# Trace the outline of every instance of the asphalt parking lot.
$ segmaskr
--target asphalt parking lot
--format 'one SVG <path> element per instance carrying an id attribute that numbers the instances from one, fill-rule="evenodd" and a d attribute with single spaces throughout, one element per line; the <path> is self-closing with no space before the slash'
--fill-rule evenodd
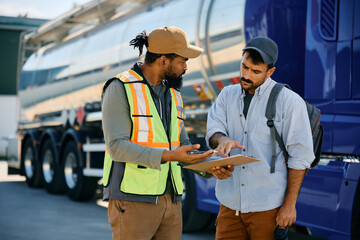
<path id="1" fill-rule="evenodd" d="M 101 200 L 101 191 L 100 188 L 96 195 L 90 202 L 76 202 L 71 200 L 65 195 L 55 195 L 49 194 L 43 189 L 36 189 L 30 188 L 26 185 L 24 177 L 17 175 L 7 175 L 7 165 L 5 161 L 0 161 L 0 240 L 76 240 L 83 239 L 90 240 L 111 239 L 112 235 L 107 216 L 107 204 Z M 182 240 L 210 240 L 214 239 L 214 231 L 205 231 L 201 232 L 188 234 L 183 234 Z"/>

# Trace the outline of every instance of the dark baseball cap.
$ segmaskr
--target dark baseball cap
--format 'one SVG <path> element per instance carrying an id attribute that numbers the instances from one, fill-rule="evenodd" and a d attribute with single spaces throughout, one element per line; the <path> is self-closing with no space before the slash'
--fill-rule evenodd
<path id="1" fill-rule="evenodd" d="M 253 49 L 260 53 L 263 59 L 266 64 L 271 64 L 271 63 L 275 65 L 276 62 L 278 57 L 278 47 L 276 43 L 271 39 L 267 37 L 261 36 L 252 38 L 249 42 L 248 42 L 243 50 L 244 51 L 248 49 Z"/>

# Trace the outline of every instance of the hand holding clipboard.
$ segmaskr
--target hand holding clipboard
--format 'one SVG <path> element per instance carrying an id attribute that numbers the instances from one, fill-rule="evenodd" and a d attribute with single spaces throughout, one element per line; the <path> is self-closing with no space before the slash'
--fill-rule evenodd
<path id="1" fill-rule="evenodd" d="M 226 167 L 229 165 L 238 166 L 236 165 L 241 165 L 253 162 L 260 161 L 260 160 L 255 158 L 246 156 L 244 155 L 239 154 L 230 157 L 226 157 L 224 158 L 217 156 L 210 157 L 210 158 L 202 162 L 186 166 L 184 166 L 184 168 L 199 171 L 211 171 L 211 168 L 214 167 L 219 166 Z"/>

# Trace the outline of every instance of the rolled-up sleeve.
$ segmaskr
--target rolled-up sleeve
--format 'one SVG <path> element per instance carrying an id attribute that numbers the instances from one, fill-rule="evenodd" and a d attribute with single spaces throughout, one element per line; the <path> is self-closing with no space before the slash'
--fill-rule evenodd
<path id="1" fill-rule="evenodd" d="M 217 132 L 220 132 L 228 136 L 227 126 L 226 111 L 226 100 L 227 88 L 224 88 L 219 95 L 215 102 L 211 107 L 208 113 L 207 122 L 207 128 L 206 143 L 208 148 L 211 148 L 209 142 L 210 138 Z"/>
<path id="2" fill-rule="evenodd" d="M 112 160 L 120 162 L 125 162 L 137 164 L 155 169 L 161 169 L 161 160 L 164 149 L 159 149 L 147 147 L 131 142 L 129 140 L 131 133 L 131 127 L 130 111 L 124 87 L 118 80 L 113 80 L 105 91 L 102 101 L 102 123 L 105 142 L 108 151 Z"/>
<path id="3" fill-rule="evenodd" d="M 283 110 L 284 114 L 283 118 L 283 137 L 286 148 L 289 155 L 288 161 L 287 163 L 289 168 L 301 170 L 311 167 L 310 166 L 315 157 L 313 151 L 313 143 L 310 124 L 305 102 L 301 97 L 296 94 L 293 94 L 289 96 L 294 99 L 283 99 Z"/>

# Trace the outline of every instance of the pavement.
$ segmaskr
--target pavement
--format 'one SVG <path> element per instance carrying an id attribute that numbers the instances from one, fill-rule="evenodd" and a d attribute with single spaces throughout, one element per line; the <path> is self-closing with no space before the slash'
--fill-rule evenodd
<path id="1" fill-rule="evenodd" d="M 30 188 L 26 185 L 25 177 L 17 175 L 7 175 L 7 163 L 0 160 L 0 240 L 77 240 L 81 239 L 88 240 L 95 240 L 112 239 L 112 234 L 107 215 L 107 204 L 101 200 L 101 189 L 99 188 L 95 197 L 91 200 L 87 202 L 76 202 L 71 200 L 65 195 L 57 195 L 49 194 L 42 188 L 38 189 Z M 205 231 L 196 233 L 187 233 L 182 236 L 182 240 L 213 240 L 215 233 L 212 231 Z"/>
<path id="2" fill-rule="evenodd" d="M 5 240 L 36 240 L 49 239 L 53 240 L 76 239 L 111 239 L 111 229 L 107 220 L 107 212 L 105 208 L 94 203 L 94 201 L 86 202 L 73 202 L 64 195 L 52 195 L 47 193 L 42 189 L 34 189 L 27 187 L 23 177 L 15 176 L 5 177 L 2 170 L 0 174 L 0 239 Z"/>
<path id="3" fill-rule="evenodd" d="M 96 194 L 93 199 L 87 202 L 76 202 L 71 200 L 65 195 L 59 195 L 49 194 L 42 188 L 38 189 L 30 188 L 26 185 L 25 177 L 17 175 L 7 175 L 7 162 L 0 161 L 0 240 L 85 240 L 95 240 L 112 239 L 112 234 L 107 215 L 107 203 L 101 200 L 101 188 L 99 187 Z M 207 230 L 191 233 L 183 233 L 182 240 L 215 240 L 215 234 L 214 229 Z M 315 238 L 299 234 L 300 233 L 289 232 L 289 240 L 319 240 L 319 238 Z"/>

